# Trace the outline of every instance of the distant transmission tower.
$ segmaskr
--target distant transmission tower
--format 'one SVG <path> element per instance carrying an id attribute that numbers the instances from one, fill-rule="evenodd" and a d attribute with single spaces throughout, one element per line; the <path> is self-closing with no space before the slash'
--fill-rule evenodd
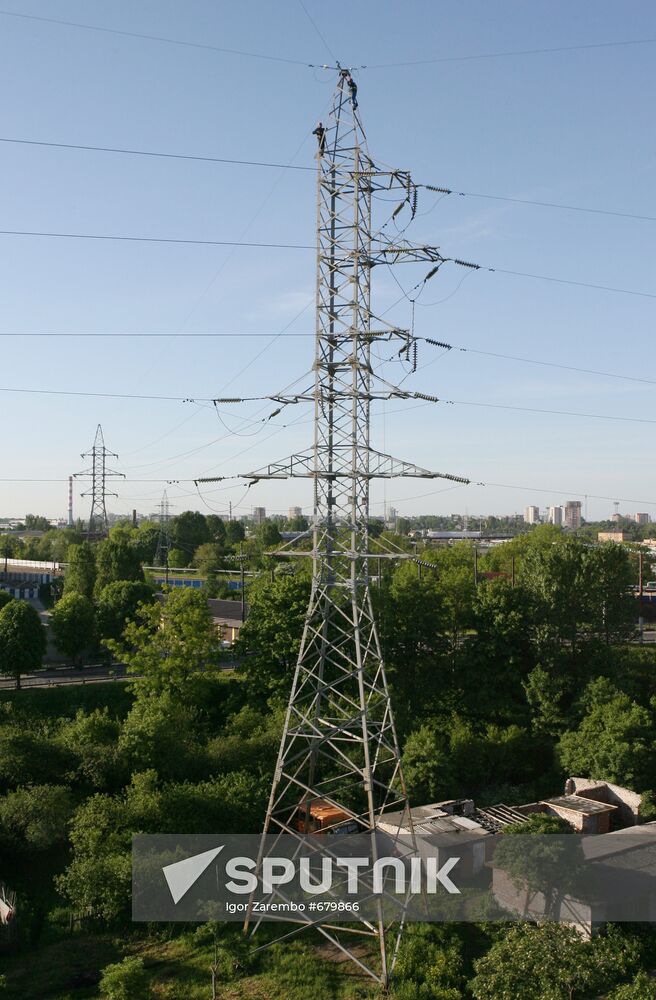
<path id="1" fill-rule="evenodd" d="M 107 491 L 107 480 L 111 478 L 125 478 L 123 474 L 107 467 L 107 458 L 118 458 L 117 454 L 110 452 L 105 446 L 101 424 L 97 428 L 95 439 L 91 450 L 81 455 L 82 458 L 91 458 L 91 468 L 75 474 L 75 478 L 91 478 L 91 488 L 80 496 L 85 497 L 91 497 L 91 505 L 87 531 L 87 539 L 91 540 L 106 535 L 108 531 L 108 520 L 106 506 L 106 497 L 111 496 L 115 497 L 119 494 Z"/>
<path id="2" fill-rule="evenodd" d="M 159 533 L 157 547 L 155 557 L 155 565 L 165 567 L 165 580 L 168 585 L 169 567 L 169 558 L 170 544 L 169 527 L 170 507 L 166 489 L 159 504 Z"/>
<path id="3" fill-rule="evenodd" d="M 315 381 L 313 393 L 271 398 L 280 404 L 312 401 L 315 415 L 314 447 L 244 476 L 252 482 L 293 477 L 312 479 L 314 490 L 312 545 L 313 574 L 311 594 L 263 832 L 303 837 L 314 829 L 317 810 L 328 805 L 338 818 L 320 828 L 324 834 L 345 824 L 371 836 L 388 813 L 395 830 L 414 833 L 370 590 L 370 561 L 382 555 L 368 550 L 370 480 L 402 477 L 443 478 L 466 484 L 469 479 L 433 473 L 374 449 L 370 444 L 370 404 L 375 400 L 419 398 L 437 400 L 390 384 L 374 371 L 374 351 L 382 349 L 405 365 L 408 374 L 416 367 L 416 341 L 410 332 L 385 323 L 371 309 L 371 275 L 375 266 L 428 261 L 434 265 L 425 278 L 431 277 L 445 260 L 435 247 L 410 245 L 397 227 L 402 212 L 414 219 L 418 194 L 408 172 L 378 169 L 368 153 L 360 119 L 349 89 L 350 73 L 338 67 L 339 77 L 328 125 L 319 127 Z M 362 920 L 357 930 L 307 919 L 298 930 L 311 925 L 374 979 L 386 987 L 394 963 L 401 929 L 386 930 L 381 906 L 377 920 Z M 372 197 L 378 192 L 400 192 L 401 202 L 378 232 L 372 230 Z M 362 934 L 371 934 L 376 944 L 374 957 L 361 950 Z M 372 863 L 376 860 L 376 841 L 372 835 Z"/>

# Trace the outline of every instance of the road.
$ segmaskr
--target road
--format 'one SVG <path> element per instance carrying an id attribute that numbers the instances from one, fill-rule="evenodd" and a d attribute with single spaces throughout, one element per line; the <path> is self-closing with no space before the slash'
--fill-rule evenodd
<path id="1" fill-rule="evenodd" d="M 58 668 L 51 668 L 33 673 L 21 675 L 21 689 L 79 685 L 124 681 L 138 677 L 135 673 L 128 676 L 125 664 L 95 664 L 82 666 L 79 670 L 70 667 Z M 0 690 L 16 690 L 15 680 L 10 677 L 0 678 Z M 221 664 L 221 670 L 226 671 L 233 671 L 238 663 L 230 661 Z"/>

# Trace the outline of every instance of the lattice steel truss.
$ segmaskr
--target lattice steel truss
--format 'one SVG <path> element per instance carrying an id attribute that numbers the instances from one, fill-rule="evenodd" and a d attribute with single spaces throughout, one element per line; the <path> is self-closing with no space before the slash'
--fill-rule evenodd
<path id="1" fill-rule="evenodd" d="M 87 539 L 102 537 L 108 532 L 108 520 L 106 506 L 106 497 L 119 495 L 107 490 L 107 480 L 111 478 L 124 478 L 124 474 L 118 472 L 107 467 L 107 458 L 118 458 L 117 454 L 111 452 L 105 446 L 101 424 L 98 424 L 95 439 L 91 450 L 81 455 L 82 458 L 91 458 L 91 468 L 75 474 L 75 478 L 84 477 L 91 477 L 92 482 L 90 489 L 80 495 L 84 497 L 91 497 L 91 504 L 87 532 Z"/>
<path id="2" fill-rule="evenodd" d="M 169 558 L 169 554 L 171 546 L 169 530 L 170 510 L 170 505 L 166 489 L 159 504 L 159 530 L 156 553 L 154 559 L 154 565 L 164 567 L 166 572 L 166 581 L 168 584 Z"/>
<path id="3" fill-rule="evenodd" d="M 341 817 L 321 832 L 326 834 L 347 822 L 361 833 L 371 833 L 372 862 L 376 860 L 375 830 L 386 813 L 400 813 L 398 829 L 413 830 L 370 589 L 370 558 L 368 528 L 371 479 L 411 476 L 468 480 L 432 472 L 374 450 L 369 442 L 371 400 L 417 396 L 386 382 L 373 369 L 372 345 L 393 343 L 394 354 L 410 359 L 413 349 L 411 333 L 383 323 L 381 329 L 372 329 L 371 274 L 376 265 L 428 261 L 439 267 L 444 260 L 436 247 L 410 245 L 389 222 L 376 232 L 372 232 L 372 197 L 376 191 L 399 191 L 402 199 L 393 216 L 406 212 L 412 219 L 416 209 L 416 190 L 407 171 L 379 170 L 368 153 L 363 129 L 348 88 L 348 72 L 341 69 L 328 125 L 319 139 L 318 178 L 315 384 L 313 396 L 272 397 L 283 403 L 314 399 L 314 448 L 244 476 L 252 481 L 293 477 L 311 478 L 315 487 L 311 555 L 313 562 L 312 590 L 263 832 L 301 837 L 312 829 L 312 804 L 335 806 Z M 363 921 L 355 932 L 371 934 L 376 940 L 376 962 L 344 941 L 349 929 L 306 920 L 378 982 L 387 985 L 400 937 L 400 927 L 386 928 L 381 907 L 378 921 Z"/>

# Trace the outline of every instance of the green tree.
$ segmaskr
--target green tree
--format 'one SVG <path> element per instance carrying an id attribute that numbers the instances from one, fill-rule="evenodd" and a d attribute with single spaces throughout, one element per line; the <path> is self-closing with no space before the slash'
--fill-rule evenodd
<path id="1" fill-rule="evenodd" d="M 11 789 L 24 785 L 43 783 L 63 783 L 73 763 L 71 755 L 55 742 L 41 727 L 27 727 L 22 721 L 0 727 L 0 788 Z"/>
<path id="2" fill-rule="evenodd" d="M 138 687 L 141 691 L 157 693 L 168 691 L 182 695 L 187 689 L 187 682 L 197 671 L 218 670 L 220 654 L 220 640 L 205 597 L 201 592 L 185 589 L 171 592 L 162 604 L 142 606 L 137 613 L 136 620 L 128 623 L 122 641 L 108 640 L 107 647 L 126 664 L 131 673 L 139 674 Z"/>
<path id="3" fill-rule="evenodd" d="M 602 991 L 634 970 L 638 957 L 635 946 L 622 936 L 611 931 L 604 937 L 584 941 L 572 926 L 550 923 L 537 925 L 521 923 L 513 926 L 496 941 L 485 956 L 474 962 L 476 976 L 469 984 L 475 1000 L 565 1000 L 581 1000 Z"/>
<path id="4" fill-rule="evenodd" d="M 200 545 L 211 540 L 210 533 L 205 516 L 197 511 L 186 511 L 172 519 L 170 529 L 174 545 L 188 553 L 188 559 Z"/>
<path id="5" fill-rule="evenodd" d="M 245 531 L 243 523 L 241 521 L 231 520 L 225 525 L 226 535 L 226 543 L 231 546 L 237 545 L 241 541 L 245 540 Z"/>
<path id="6" fill-rule="evenodd" d="M 642 971 L 637 974 L 631 983 L 619 986 L 608 995 L 608 1000 L 656 1000 L 656 983 L 647 972 Z"/>
<path id="7" fill-rule="evenodd" d="M 605 684 L 600 695 L 600 688 L 593 685 L 588 689 L 592 696 L 598 695 L 577 730 L 563 733 L 557 749 L 562 767 L 570 774 L 611 781 L 640 791 L 652 788 L 656 764 L 656 722 L 653 712 L 641 706 L 619 691 L 611 692 Z"/>
<path id="8" fill-rule="evenodd" d="M 426 803 L 443 800 L 447 797 L 454 782 L 454 777 L 448 752 L 434 725 L 425 724 L 408 736 L 403 753 L 403 764 L 405 779 L 411 801 L 415 803 Z"/>
<path id="9" fill-rule="evenodd" d="M 559 905 L 564 895 L 575 891 L 584 859 L 580 841 L 571 836 L 574 830 L 560 817 L 539 813 L 530 816 L 525 822 L 511 825 L 505 828 L 494 853 L 494 866 L 507 874 L 518 892 L 525 893 L 527 912 L 534 897 L 538 892 L 544 896 L 545 914 L 548 919 L 557 918 Z"/>
<path id="10" fill-rule="evenodd" d="M 282 539 L 277 525 L 269 519 L 266 519 L 258 525 L 256 536 L 257 540 L 262 547 L 267 548 L 280 544 Z"/>
<path id="11" fill-rule="evenodd" d="M 39 669 L 46 650 L 46 632 L 34 607 L 22 600 L 14 600 L 5 605 L 0 612 L 0 673 L 16 677 L 16 687 L 20 687 L 20 674 Z"/>
<path id="12" fill-rule="evenodd" d="M 223 558 L 223 551 L 221 545 L 214 542 L 209 542 L 201 545 L 197 548 L 194 555 L 193 564 L 198 570 L 200 575 L 208 579 L 214 577 L 218 569 L 222 568 Z"/>
<path id="13" fill-rule="evenodd" d="M 192 707 L 181 702 L 176 695 L 167 691 L 160 694 L 151 694 L 147 697 L 137 698 L 121 729 L 118 745 L 118 750 L 131 772 L 145 771 L 154 768 L 163 779 L 177 779 L 198 777 L 205 759 L 201 728 L 198 712 Z"/>
<path id="14" fill-rule="evenodd" d="M 65 593 L 78 593 L 90 599 L 93 595 L 96 578 L 96 561 L 94 548 L 87 542 L 69 545 L 67 553 L 67 566 L 65 572 Z"/>
<path id="15" fill-rule="evenodd" d="M 121 962 L 106 966 L 102 973 L 100 985 L 100 996 L 105 1000 L 148 1000 L 152 995 L 142 960 L 136 957 L 127 957 Z"/>
<path id="16" fill-rule="evenodd" d="M 97 576 L 94 591 L 97 596 L 108 584 L 119 581 L 143 581 L 143 574 L 139 552 L 137 548 L 124 538 L 117 539 L 110 537 L 99 544 L 97 548 Z"/>
<path id="17" fill-rule="evenodd" d="M 169 550 L 168 562 L 170 568 L 186 568 L 190 565 L 191 559 L 191 555 L 179 548 L 175 547 Z"/>
<path id="18" fill-rule="evenodd" d="M 258 700 L 266 699 L 269 694 L 287 698 L 291 687 L 293 672 L 298 654 L 309 597 L 310 585 L 308 577 L 299 575 L 277 577 L 273 582 L 261 581 L 253 585 L 249 593 L 249 616 L 242 628 L 234 650 L 241 659 L 241 669 L 246 676 L 252 696 Z"/>
<path id="19" fill-rule="evenodd" d="M 90 599 L 81 594 L 72 592 L 64 595 L 51 612 L 50 622 L 56 646 L 65 656 L 77 663 L 82 653 L 89 650 L 95 642 L 96 628 L 94 605 Z"/>
<path id="20" fill-rule="evenodd" d="M 462 703 L 470 717 L 482 719 L 494 718 L 506 721 L 528 720 L 524 683 L 535 664 L 535 651 L 531 642 L 532 608 L 531 594 L 522 586 L 511 586 L 509 581 L 495 579 L 481 583 L 477 589 L 473 606 L 473 625 L 475 632 L 459 650 L 457 671 Z"/>
<path id="21" fill-rule="evenodd" d="M 307 531 L 309 526 L 308 518 L 302 515 L 299 515 L 287 520 L 285 526 L 286 530 L 296 532 L 300 532 Z"/>
<path id="22" fill-rule="evenodd" d="M 415 565 L 406 561 L 394 571 L 391 581 L 381 588 L 373 591 L 387 673 L 394 700 L 395 714 L 400 731 L 404 734 L 411 725 L 445 707 L 448 712 L 454 688 L 454 675 L 450 655 L 450 612 L 445 603 L 443 588 L 434 571 L 426 570 L 420 579 Z"/>
<path id="23" fill-rule="evenodd" d="M 452 925 L 409 924 L 404 933 L 395 970 L 395 997 L 398 989 L 399 1000 L 461 1000 L 466 983 L 464 973 L 464 964 L 462 952 L 462 942 Z"/>
<path id="24" fill-rule="evenodd" d="M 73 799 L 70 791 L 67 787 L 52 785 L 34 785 L 11 792 L 0 798 L 0 827 L 2 838 L 18 844 L 26 851 L 37 850 L 46 850 L 58 844 L 66 843 L 69 823 L 73 809 Z"/>
<path id="25" fill-rule="evenodd" d="M 25 528 L 29 531 L 42 531 L 47 532 L 51 526 L 49 520 L 43 516 L 31 514 L 27 514 L 25 518 Z"/>
<path id="26" fill-rule="evenodd" d="M 153 521 L 143 521 L 139 526 L 136 532 L 134 532 L 131 540 L 134 547 L 137 552 L 142 565 L 152 565 L 154 561 L 157 549 L 160 533 L 160 527 L 158 523 Z"/>
<path id="27" fill-rule="evenodd" d="M 3 608 L 13 600 L 16 599 L 7 591 L 0 589 L 0 610 Z"/>
<path id="28" fill-rule="evenodd" d="M 121 727 L 118 721 L 109 715 L 109 711 L 107 707 L 87 713 L 79 708 L 74 719 L 62 721 L 55 743 L 69 755 L 71 762 L 67 772 L 69 779 L 77 786 L 81 785 L 95 790 L 111 787 L 119 777 L 121 769 L 118 742 Z"/>
<path id="29" fill-rule="evenodd" d="M 210 541 L 224 548 L 226 541 L 226 527 L 225 523 L 221 517 L 213 514 L 205 515 L 205 519 L 209 535 Z"/>
<path id="30" fill-rule="evenodd" d="M 124 580 L 111 583 L 102 589 L 99 595 L 97 603 L 97 623 L 99 635 L 104 639 L 120 639 L 128 622 L 134 621 L 139 607 L 143 604 L 153 603 L 155 599 L 153 586 L 145 582 Z"/>

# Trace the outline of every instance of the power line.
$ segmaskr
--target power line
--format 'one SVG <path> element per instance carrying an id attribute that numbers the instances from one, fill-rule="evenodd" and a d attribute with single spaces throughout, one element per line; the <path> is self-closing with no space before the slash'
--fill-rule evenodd
<path id="1" fill-rule="evenodd" d="M 645 292 L 637 290 L 630 290 L 617 287 L 562 278 L 532 273 L 522 272 L 495 267 L 486 267 L 482 265 L 481 268 L 492 272 L 534 279 L 544 281 L 569 285 L 599 290 L 609 291 L 624 294 L 628 294 L 640 297 L 656 298 L 656 293 Z"/>
<path id="2" fill-rule="evenodd" d="M 294 249 L 311 250 L 316 248 L 310 245 L 214 240 L 117 235 L 61 232 L 6 230 L 0 230 L 0 235 L 30 237 L 104 241 L 133 242 L 143 243 L 221 246 L 237 246 L 255 248 Z"/>
<path id="3" fill-rule="evenodd" d="M 5 10 L 0 10 L 0 15 L 30 21 L 46 23 L 132 38 L 157 42 L 239 56 L 306 67 L 315 65 L 308 62 L 261 53 L 257 53 L 229 48 L 216 46 L 206 43 L 195 42 L 138 32 L 111 28 L 79 22 L 21 13 Z"/>
<path id="4" fill-rule="evenodd" d="M 632 422 L 652 424 L 656 424 L 656 419 L 627 417 L 594 413 L 585 413 L 577 411 L 572 411 L 538 408 L 476 401 L 454 400 L 438 400 L 448 405 L 461 405 L 526 412 L 582 418 L 587 418 L 626 422 Z"/>
<path id="5" fill-rule="evenodd" d="M 25 20 L 81 29 L 95 32 L 145 40 L 191 48 L 312 68 L 323 67 L 322 63 L 314 63 L 262 53 L 257 53 L 145 33 L 112 28 L 80 22 L 27 14 L 0 9 L 0 15 Z M 552 47 L 502 51 L 497 52 L 438 57 L 429 59 L 389 63 L 362 65 L 361 69 L 384 69 L 425 65 L 448 62 L 455 62 L 523 56 L 641 45 L 655 43 L 656 39 L 650 38 Z M 327 49 L 330 50 L 319 30 L 310 18 Z"/>
<path id="6" fill-rule="evenodd" d="M 468 484 L 459 484 L 441 489 L 423 492 L 409 497 L 399 497 L 388 499 L 386 503 L 402 503 L 435 495 L 468 486 L 470 490 L 475 487 L 512 489 L 535 493 L 566 495 L 573 497 L 587 497 L 591 499 L 595 499 L 656 506 L 656 500 L 621 497 L 616 494 L 608 495 L 598 495 L 585 491 L 570 489 L 536 487 L 531 485 L 521 484 L 507 484 L 479 481 L 473 481 Z M 0 483 L 33 484 L 63 484 L 68 482 L 68 478 L 0 478 Z M 134 478 L 126 477 L 125 484 L 178 484 L 195 483 L 195 479 Z M 219 492 L 236 488 L 226 486 L 206 492 Z M 195 495 L 196 491 L 192 490 L 183 495 Z M 382 500 L 377 503 L 382 504 Z"/>
<path id="7" fill-rule="evenodd" d="M 442 489 L 424 492 L 413 496 L 392 498 L 389 503 L 402 503 L 424 498 L 457 489 L 461 489 L 467 486 L 470 490 L 475 487 L 513 489 L 527 492 L 574 497 L 587 497 L 591 499 L 618 501 L 624 503 L 632 503 L 652 506 L 656 506 L 656 500 L 648 500 L 632 498 L 619 497 L 615 494 L 611 496 L 597 495 L 577 490 L 567 490 L 552 488 L 537 488 L 532 486 L 513 484 L 506 484 L 478 481 L 473 481 L 468 484 L 460 484 Z"/>
<path id="8" fill-rule="evenodd" d="M 459 352 L 476 354 L 501 359 L 542 366 L 551 367 L 583 374 L 598 375 L 607 377 L 652 385 L 656 385 L 656 380 L 620 374 L 599 370 L 595 370 L 559 363 L 527 358 L 465 347 L 456 347 Z"/>
<path id="9" fill-rule="evenodd" d="M 446 56 L 420 60 L 379 64 L 367 64 L 366 69 L 384 69 L 426 65 L 450 62 L 469 61 L 554 53 L 619 47 L 651 44 L 656 42 L 656 37 L 646 39 L 638 39 L 553 47 L 503 51 L 455 56 Z"/>
<path id="10" fill-rule="evenodd" d="M 0 338 L 55 338 L 59 337 L 82 338 L 172 338 L 183 339 L 190 338 L 213 339 L 258 339 L 269 338 L 286 339 L 290 338 L 313 339 L 317 336 L 313 332 L 295 333 L 275 333 L 251 332 L 169 333 L 159 332 L 136 333 L 116 332 L 30 332 L 24 333 L 0 332 Z M 550 367 L 573 372 L 600 376 L 652 385 L 656 385 L 656 380 L 601 370 L 592 369 L 495 352 L 463 346 L 440 343 L 437 346 L 463 353 L 468 353 L 528 364 Z"/>
<path id="11" fill-rule="evenodd" d="M 320 30 L 317 24 L 309 12 L 302 0 L 298 0 L 300 6 L 317 35 L 321 41 L 333 62 L 337 61 L 335 56 L 325 37 Z"/>
<path id="12" fill-rule="evenodd" d="M 465 191 L 459 191 L 447 189 L 439 189 L 445 194 L 455 194 L 459 196 L 493 200 L 539 207 L 593 214 L 645 221 L 656 222 L 656 216 L 650 216 L 634 213 L 621 212 L 617 211 L 537 200 L 533 200 L 514 197 Z M 431 190 L 433 186 L 423 185 Z"/>
<path id="13" fill-rule="evenodd" d="M 181 245 L 234 246 L 253 248 L 309 250 L 317 250 L 313 245 L 256 242 L 208 240 L 183 238 L 172 238 L 80 233 L 27 231 L 19 230 L 0 230 L 0 235 L 11 236 L 101 241 L 126 242 Z M 442 263 L 449 262 L 477 270 L 522 277 L 550 282 L 647 298 L 656 299 L 656 293 L 586 282 L 558 277 L 518 271 L 485 265 L 470 264 L 457 258 L 442 258 Z"/>
<path id="14" fill-rule="evenodd" d="M 0 142 L 8 144 L 69 150 L 106 153 L 154 158 L 267 168 L 315 173 L 315 167 L 295 164 L 220 157 L 198 154 L 178 153 L 122 147 L 105 146 L 37 140 L 0 136 Z M 445 186 L 418 184 L 417 186 L 446 195 L 454 194 L 460 197 L 471 197 L 546 208 L 653 222 L 656 221 L 656 216 L 583 206 L 528 199 L 452 189 Z"/>
<path id="15" fill-rule="evenodd" d="M 73 397 L 108 398 L 191 403 L 214 403 L 213 397 L 192 397 L 83 391 L 79 390 L 65 390 L 0 387 L 0 392 L 27 394 L 54 395 Z M 656 419 L 629 417 L 624 416 L 519 406 L 467 400 L 435 399 L 428 401 L 452 405 L 461 405 L 539 413 L 549 415 L 558 415 L 589 419 L 602 419 L 612 421 L 656 424 Z"/>
<path id="16" fill-rule="evenodd" d="M 129 399 L 155 401 L 161 401 L 191 403 L 205 402 L 212 403 L 213 397 L 180 397 L 176 396 L 102 392 L 96 392 L 77 390 L 63 390 L 8 387 L 0 387 L 0 392 L 27 394 L 54 395 L 99 398 Z"/>
<path id="17" fill-rule="evenodd" d="M 0 142 L 9 144 L 22 145 L 71 150 L 98 152 L 145 157 L 235 165 L 314 172 L 314 167 L 265 161 L 258 161 L 190 154 L 165 152 L 122 147 L 114 147 L 80 144 L 24 139 L 9 137 L 0 137 Z"/>
<path id="18" fill-rule="evenodd" d="M 0 338 L 20 338 L 24 337 L 33 338 L 63 337 L 80 338 L 176 338 L 180 339 L 199 338 L 238 338 L 238 339 L 279 337 L 290 338 L 315 338 L 315 333 L 283 333 L 259 332 L 196 332 L 91 332 L 29 332 L 21 333 L 0 331 Z"/>

